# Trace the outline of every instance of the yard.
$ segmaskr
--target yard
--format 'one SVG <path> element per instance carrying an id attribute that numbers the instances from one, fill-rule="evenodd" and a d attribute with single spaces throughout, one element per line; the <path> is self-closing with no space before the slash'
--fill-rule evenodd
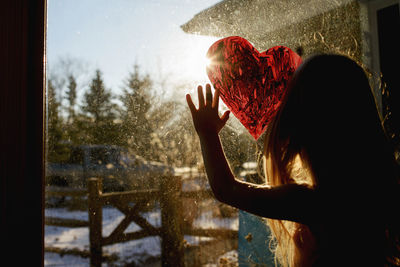
<path id="1" fill-rule="evenodd" d="M 79 227 L 73 228 L 45 225 L 45 266 L 90 266 L 89 242 L 89 227 Z M 103 266 L 161 266 L 161 239 L 157 235 L 136 240 L 110 245 L 103 247 Z M 184 235 L 185 251 L 185 262 L 187 266 L 237 266 L 237 240 L 219 240 L 208 237 L 200 237 Z M 195 204 L 196 209 L 192 224 L 193 228 L 210 229 L 223 229 L 238 230 L 238 215 L 237 211 L 219 204 L 213 199 L 207 199 Z M 67 197 L 67 205 L 45 208 L 45 217 L 51 217 L 89 221 L 87 209 L 81 209 L 71 208 L 73 201 Z M 102 236 L 108 236 L 126 216 L 113 206 L 104 206 L 102 210 Z M 139 214 L 155 227 L 161 227 L 161 215 L 159 203 L 150 204 L 146 211 Z M 124 232 L 125 233 L 137 231 L 141 229 L 138 225 L 132 222 Z M 183 203 L 183 213 L 187 214 L 192 205 L 188 201 Z M 184 215 L 186 221 L 188 216 Z M 225 265 L 230 263 L 234 265 Z"/>

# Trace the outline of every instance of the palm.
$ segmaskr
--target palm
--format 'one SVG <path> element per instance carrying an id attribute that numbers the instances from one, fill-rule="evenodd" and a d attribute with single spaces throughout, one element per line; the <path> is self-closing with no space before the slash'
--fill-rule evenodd
<path id="1" fill-rule="evenodd" d="M 211 91 L 211 87 L 208 83 L 206 86 L 206 97 L 204 98 L 203 90 L 202 86 L 198 86 L 198 91 L 199 107 L 197 110 L 189 94 L 186 96 L 187 102 L 191 112 L 194 124 L 196 130 L 199 135 L 205 135 L 211 133 L 218 133 L 224 126 L 229 117 L 229 111 L 226 112 L 220 117 L 218 113 L 219 99 L 219 91 L 217 90 L 215 91 L 215 95 L 213 96 Z"/>

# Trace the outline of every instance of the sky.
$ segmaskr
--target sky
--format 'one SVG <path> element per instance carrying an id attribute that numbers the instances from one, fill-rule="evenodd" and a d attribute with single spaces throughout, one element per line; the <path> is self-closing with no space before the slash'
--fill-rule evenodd
<path id="1" fill-rule="evenodd" d="M 208 81 L 205 70 L 205 55 L 209 47 L 220 38 L 214 37 L 198 36 L 185 33 L 181 30 L 180 26 L 191 19 L 194 15 L 220 1 L 219 0 L 75 0 L 48 0 L 48 9 L 47 53 L 48 73 L 55 72 L 58 63 L 62 60 L 70 60 L 78 62 L 83 67 L 79 70 L 93 77 L 96 68 L 101 70 L 107 88 L 111 89 L 116 93 L 120 92 L 124 80 L 135 64 L 139 65 L 143 73 L 148 73 L 153 79 L 164 80 L 171 84 L 193 84 L 193 88 Z"/>

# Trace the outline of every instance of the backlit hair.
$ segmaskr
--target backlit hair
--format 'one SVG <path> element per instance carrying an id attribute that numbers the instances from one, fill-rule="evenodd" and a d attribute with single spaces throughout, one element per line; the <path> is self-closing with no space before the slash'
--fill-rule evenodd
<path id="1" fill-rule="evenodd" d="M 385 135 L 368 80 L 362 68 L 349 58 L 337 55 L 319 55 L 310 58 L 302 64 L 293 77 L 279 111 L 268 127 L 264 145 L 264 169 L 268 185 L 275 186 L 295 183 L 323 191 L 340 183 L 344 191 L 359 188 L 368 190 L 374 185 L 381 183 L 380 189 L 398 185 L 397 175 L 395 175 L 394 158 Z M 276 243 L 274 247 L 276 259 L 282 266 L 310 266 L 316 256 L 315 241 L 308 227 L 297 222 L 267 219 Z M 399 248 L 393 250 L 393 237 L 387 237 L 386 261 L 393 261 Z M 327 177 L 338 177 L 338 179 L 323 179 Z M 366 165 L 370 168 L 359 168 Z M 385 178 L 377 180 L 377 176 Z"/>

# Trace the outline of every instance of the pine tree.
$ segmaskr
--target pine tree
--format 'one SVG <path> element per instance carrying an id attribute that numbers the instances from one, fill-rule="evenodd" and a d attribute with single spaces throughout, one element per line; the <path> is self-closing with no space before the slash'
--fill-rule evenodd
<path id="1" fill-rule="evenodd" d="M 77 92 L 78 86 L 74 75 L 70 73 L 67 77 L 68 84 L 67 85 L 66 95 L 67 105 L 65 108 L 68 114 L 67 120 L 64 131 L 66 135 L 66 138 L 71 145 L 79 145 L 89 143 L 87 131 L 88 118 L 86 117 L 77 110 Z"/>
<path id="2" fill-rule="evenodd" d="M 48 80 L 47 93 L 47 154 L 47 158 L 48 162 L 61 162 L 65 161 L 68 157 L 68 150 L 67 146 L 63 143 L 64 139 L 63 129 L 63 124 L 62 119 L 59 113 L 60 104 L 56 96 L 56 89 L 52 81 L 53 80 Z"/>
<path id="3" fill-rule="evenodd" d="M 96 70 L 95 76 L 92 80 L 88 91 L 85 93 L 83 101 L 82 111 L 86 113 L 89 120 L 86 128 L 86 132 L 88 135 L 88 141 L 92 144 L 113 144 L 120 145 L 119 130 L 117 124 L 115 123 L 117 107 L 116 104 L 112 103 L 112 95 L 110 91 L 106 89 L 102 77 L 100 70 Z"/>
<path id="4" fill-rule="evenodd" d="M 66 94 L 67 95 L 66 98 L 68 101 L 68 122 L 70 125 L 74 121 L 75 115 L 75 108 L 77 96 L 77 85 L 75 77 L 71 74 L 68 77 L 68 84 Z"/>
<path id="5" fill-rule="evenodd" d="M 151 101 L 150 91 L 153 83 L 149 75 L 141 76 L 139 66 L 134 64 L 134 70 L 129 74 L 124 86 L 122 95 L 119 99 L 123 102 L 124 111 L 122 115 L 122 130 L 127 144 L 136 154 L 148 159 L 154 159 L 154 158 L 151 152 L 151 133 L 153 132 L 152 125 L 149 118 L 149 111 L 151 107 L 150 101 Z"/>

